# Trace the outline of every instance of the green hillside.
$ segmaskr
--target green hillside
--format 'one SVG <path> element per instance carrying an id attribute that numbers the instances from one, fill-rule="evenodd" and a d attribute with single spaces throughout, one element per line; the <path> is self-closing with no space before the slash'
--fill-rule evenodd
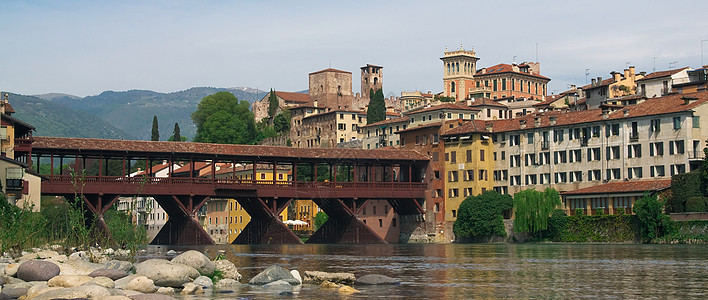
<path id="1" fill-rule="evenodd" d="M 158 116 L 160 140 L 167 140 L 172 133 L 175 122 L 179 123 L 182 135 L 191 139 L 197 131 L 190 118 L 191 113 L 196 110 L 198 103 L 204 97 L 222 91 L 228 91 L 232 93 L 240 100 L 245 100 L 251 103 L 266 95 L 265 92 L 244 88 L 225 88 L 199 87 L 182 91 L 169 93 L 161 93 L 143 90 L 132 90 L 119 92 L 107 91 L 98 95 L 77 99 L 70 97 L 56 97 L 51 100 L 55 103 L 65 105 L 71 109 L 83 111 L 101 118 L 105 121 L 136 138 L 142 140 L 150 140 L 152 121 L 153 116 Z"/>
<path id="2" fill-rule="evenodd" d="M 9 100 L 11 105 L 16 112 L 13 116 L 32 125 L 36 128 L 35 136 L 96 138 L 121 139 L 135 139 L 123 131 L 93 115 L 89 113 L 70 109 L 63 105 L 55 103 L 32 96 L 27 96 L 14 94 L 10 94 Z"/>

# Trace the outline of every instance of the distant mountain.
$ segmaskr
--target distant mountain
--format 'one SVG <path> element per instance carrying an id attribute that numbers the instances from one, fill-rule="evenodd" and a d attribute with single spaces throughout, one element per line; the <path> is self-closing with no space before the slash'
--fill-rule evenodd
<path id="1" fill-rule="evenodd" d="M 165 141 L 172 135 L 175 122 L 180 124 L 181 135 L 191 139 L 195 134 L 196 128 L 192 122 L 190 115 L 195 111 L 200 100 L 206 96 L 222 91 L 232 92 L 240 100 L 244 100 L 251 103 L 265 96 L 267 92 L 245 87 L 226 88 L 204 87 L 195 87 L 187 90 L 169 93 L 162 93 L 145 90 L 133 90 L 117 92 L 113 91 L 107 91 L 95 96 L 89 96 L 84 98 L 56 97 L 52 98 L 52 102 L 64 105 L 71 109 L 87 112 L 100 118 L 132 136 L 141 140 L 149 140 L 151 136 L 151 129 L 153 116 L 158 116 L 160 139 Z"/>
<path id="2" fill-rule="evenodd" d="M 68 99 L 81 99 L 81 97 L 62 93 L 47 93 L 49 94 L 33 95 L 32 96 L 45 100 L 51 100 L 49 101 L 67 98 Z"/>
<path id="3" fill-rule="evenodd" d="M 32 125 L 36 128 L 35 136 L 95 138 L 122 139 L 134 139 L 133 137 L 99 118 L 89 113 L 70 109 L 63 105 L 38 98 L 39 97 L 10 94 L 9 101 L 15 112 L 12 116 Z"/>

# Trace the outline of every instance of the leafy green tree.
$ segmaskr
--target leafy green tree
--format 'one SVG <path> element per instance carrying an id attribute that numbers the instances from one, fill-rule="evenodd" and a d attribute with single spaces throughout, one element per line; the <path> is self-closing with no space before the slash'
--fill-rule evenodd
<path id="1" fill-rule="evenodd" d="M 707 147 L 704 147 L 703 152 L 704 150 L 705 157 L 702 164 L 702 179 L 703 195 L 708 195 L 708 140 L 706 140 L 706 143 Z"/>
<path id="2" fill-rule="evenodd" d="M 268 108 L 269 117 L 273 118 L 275 115 L 279 106 L 279 102 L 277 98 L 277 96 L 274 90 L 272 89 L 270 90 L 269 99 L 269 110 Z"/>
<path id="3" fill-rule="evenodd" d="M 554 188 L 546 188 L 544 192 L 537 191 L 532 189 L 528 189 L 517 192 L 514 196 L 514 208 L 515 212 L 514 227 L 515 232 L 541 233 L 548 228 L 548 218 L 561 204 L 559 194 Z"/>
<path id="4" fill-rule="evenodd" d="M 315 216 L 314 224 L 315 230 L 318 230 L 328 219 L 328 215 L 324 212 L 318 212 Z"/>
<path id="5" fill-rule="evenodd" d="M 453 226 L 453 232 L 457 237 L 474 238 L 479 238 L 495 236 L 501 236 L 505 238 L 506 234 L 503 222 L 503 212 L 513 208 L 513 198 L 509 195 L 504 195 L 492 190 L 483 193 L 477 196 L 470 196 L 463 201 L 458 209 L 457 219 Z"/>
<path id="6" fill-rule="evenodd" d="M 256 141 L 257 133 L 253 114 L 250 110 L 250 104 L 246 101 L 239 101 L 231 92 L 217 92 L 219 93 L 204 97 L 200 102 L 196 111 L 191 116 L 194 123 L 197 127 L 197 131 L 193 141 L 199 142 L 233 144 L 252 144 Z"/>
<path id="7" fill-rule="evenodd" d="M 291 119 L 291 115 L 290 111 L 286 109 L 280 113 L 274 118 L 273 123 L 274 130 L 279 133 L 286 132 L 290 130 Z"/>
<path id="8" fill-rule="evenodd" d="M 158 120 L 156 114 L 153 118 L 152 126 L 152 130 L 151 141 L 159 141 L 159 133 Z"/>
<path id="9" fill-rule="evenodd" d="M 666 234 L 670 234 L 673 230 L 673 224 L 669 217 L 662 212 L 663 204 L 656 195 L 651 195 L 646 192 L 644 196 L 636 201 L 633 209 L 640 223 L 640 231 L 643 238 L 649 241 L 653 239 L 661 237 Z"/>
<path id="10" fill-rule="evenodd" d="M 367 113 L 367 124 L 370 124 L 385 120 L 386 118 L 386 107 L 383 92 L 381 89 L 377 90 L 375 94 L 372 88 L 370 91 L 371 98 L 368 106 Z"/>

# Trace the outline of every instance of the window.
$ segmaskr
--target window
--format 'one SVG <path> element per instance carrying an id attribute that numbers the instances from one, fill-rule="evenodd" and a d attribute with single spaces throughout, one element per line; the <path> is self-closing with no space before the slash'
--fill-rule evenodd
<path id="1" fill-rule="evenodd" d="M 265 180 L 266 178 L 266 174 L 264 173 L 260 173 L 260 178 L 261 180 Z"/>
<path id="2" fill-rule="evenodd" d="M 657 166 L 651 166 L 650 169 L 650 176 L 653 177 L 664 177 L 665 175 L 665 168 L 663 165 L 659 165 Z"/>
<path id="3" fill-rule="evenodd" d="M 567 153 L 564 149 L 564 151 L 555 151 L 554 154 L 554 164 L 565 163 L 567 163 Z"/>
<path id="4" fill-rule="evenodd" d="M 612 169 L 608 169 L 606 170 L 607 174 L 607 179 L 610 180 L 616 180 L 620 179 L 620 170 L 619 168 L 616 168 Z"/>
<path id="5" fill-rule="evenodd" d="M 379 223 L 379 227 L 382 227 L 382 219 L 380 218 L 378 219 Z"/>
<path id="6" fill-rule="evenodd" d="M 558 183 L 566 183 L 567 181 L 567 173 L 565 172 L 559 172 L 555 173 L 555 182 Z"/>
<path id="7" fill-rule="evenodd" d="M 627 154 L 628 158 L 634 158 L 632 157 L 640 158 L 641 156 L 641 144 L 630 144 L 632 145 L 628 145 L 628 152 Z"/>
<path id="8" fill-rule="evenodd" d="M 505 160 L 506 157 L 505 152 L 506 151 L 501 151 L 501 160 Z"/>
<path id="9" fill-rule="evenodd" d="M 685 165 L 683 164 L 673 164 L 675 165 L 671 165 L 671 175 L 681 174 L 685 173 Z"/>
<path id="10" fill-rule="evenodd" d="M 518 146 L 520 143 L 520 135 L 510 135 L 509 138 L 510 142 L 510 146 Z"/>
<path id="11" fill-rule="evenodd" d="M 571 171 L 573 172 L 569 172 L 570 176 L 569 182 L 581 182 L 582 180 L 582 171 Z"/>
<path id="12" fill-rule="evenodd" d="M 451 198 L 458 197 L 459 195 L 459 190 L 456 188 L 452 188 L 454 189 L 449 189 L 448 197 L 449 196 Z"/>
<path id="13" fill-rule="evenodd" d="M 606 147 L 606 156 L 608 160 L 615 159 L 619 159 L 620 157 L 620 146 L 610 146 Z"/>
<path id="14" fill-rule="evenodd" d="M 466 150 L 466 162 L 472 162 L 472 150 Z"/>
<path id="15" fill-rule="evenodd" d="M 649 144 L 650 152 L 650 156 L 663 156 L 664 152 L 664 149 L 663 142 L 655 142 Z"/>
<path id="16" fill-rule="evenodd" d="M 601 152 L 599 147 L 597 148 L 591 148 L 587 150 L 587 158 L 588 162 L 593 161 L 598 161 L 601 159 L 600 154 Z"/>
<path id="17" fill-rule="evenodd" d="M 536 165 L 536 155 L 534 154 L 525 154 L 525 166 Z"/>
<path id="18" fill-rule="evenodd" d="M 456 163 L 456 151 L 451 151 L 450 154 L 450 162 L 452 163 Z"/>
<path id="19" fill-rule="evenodd" d="M 433 152 L 432 158 L 434 162 L 439 161 L 439 152 Z M 446 156 L 447 158 L 447 153 Z"/>
<path id="20" fill-rule="evenodd" d="M 631 167 L 629 168 L 628 169 L 628 177 L 629 179 L 636 178 L 642 178 L 642 167 Z"/>
<path id="21" fill-rule="evenodd" d="M 487 170 L 479 170 L 479 173 L 478 180 L 488 180 L 488 177 Z"/>
<path id="22" fill-rule="evenodd" d="M 674 130 L 678 130 L 681 129 L 681 117 L 674 117 L 673 120 L 673 128 Z"/>
<path id="23" fill-rule="evenodd" d="M 588 173 L 588 181 L 596 181 L 601 180 L 600 175 L 601 170 L 597 169 L 595 170 L 589 170 Z"/>
<path id="24" fill-rule="evenodd" d="M 661 119 L 652 119 L 650 122 L 650 131 L 653 132 L 659 132 L 661 128 L 660 126 L 661 124 Z"/>
<path id="25" fill-rule="evenodd" d="M 534 133 L 528 133 L 527 136 L 527 143 L 529 144 L 533 144 L 534 142 Z"/>
<path id="26" fill-rule="evenodd" d="M 510 167 L 519 167 L 520 165 L 520 155 L 511 155 L 510 158 Z"/>
<path id="27" fill-rule="evenodd" d="M 537 175 L 535 174 L 530 174 L 525 176 L 526 185 L 536 185 L 537 183 Z"/>
<path id="28" fill-rule="evenodd" d="M 638 123 L 636 122 L 631 122 L 631 125 L 630 140 L 634 140 L 638 139 L 639 134 L 638 129 Z"/>
<path id="29" fill-rule="evenodd" d="M 521 176 L 519 175 L 515 175 L 517 176 L 510 176 L 510 186 L 520 185 L 521 183 Z"/>
<path id="30" fill-rule="evenodd" d="M 493 160 L 496 161 L 497 161 L 498 153 L 497 152 L 493 152 Z"/>
<path id="31" fill-rule="evenodd" d="M 582 153 L 580 149 L 576 149 L 574 150 L 569 150 L 569 162 L 573 163 L 574 162 L 581 162 L 582 160 Z"/>
<path id="32" fill-rule="evenodd" d="M 465 181 L 473 181 L 474 179 L 474 170 L 466 170 L 465 173 Z"/>
<path id="33" fill-rule="evenodd" d="M 669 144 L 669 155 L 679 154 L 683 154 L 684 152 L 684 141 L 682 140 L 678 140 L 676 141 L 670 141 Z"/>
<path id="34" fill-rule="evenodd" d="M 544 173 L 540 175 L 540 184 L 550 184 L 551 182 L 550 177 L 550 173 Z"/>
<path id="35" fill-rule="evenodd" d="M 435 197 L 438 198 L 442 197 L 442 190 L 440 189 L 436 189 L 435 192 Z"/>
<path id="36" fill-rule="evenodd" d="M 448 174 L 448 182 L 457 182 L 458 180 L 458 172 L 456 171 L 449 171 Z"/>
<path id="37" fill-rule="evenodd" d="M 543 153 L 539 153 L 539 164 L 541 165 L 545 165 L 550 164 L 550 152 L 541 152 Z"/>
<path id="38" fill-rule="evenodd" d="M 693 128 L 700 128 L 700 116 L 693 116 L 692 118 Z"/>
<path id="39" fill-rule="evenodd" d="M 480 161 L 485 161 L 485 150 L 481 149 L 480 152 Z"/>
<path id="40" fill-rule="evenodd" d="M 439 142 L 439 135 L 438 133 L 434 133 L 433 136 L 433 144 L 438 144 Z"/>

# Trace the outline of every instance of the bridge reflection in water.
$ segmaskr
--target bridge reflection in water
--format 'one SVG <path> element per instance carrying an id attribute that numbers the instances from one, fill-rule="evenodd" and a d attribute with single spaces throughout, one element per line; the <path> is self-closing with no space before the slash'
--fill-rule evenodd
<path id="1" fill-rule="evenodd" d="M 367 200 L 386 200 L 401 217 L 401 230 L 403 237 L 422 223 L 422 202 L 425 197 L 426 186 L 422 181 L 427 170 L 429 159 L 418 152 L 393 149 L 372 150 L 339 148 L 334 149 L 212 144 L 181 142 L 158 142 L 45 137 L 35 137 L 30 149 L 15 154 L 19 160 L 33 164 L 32 168 L 42 173 L 48 179 L 42 182 L 42 194 L 62 196 L 73 200 L 75 194 L 82 195 L 87 210 L 95 216 L 97 228 L 109 233 L 102 216 L 122 196 L 152 196 L 170 217 L 152 243 L 177 245 L 208 244 L 214 243 L 196 219 L 197 210 L 212 197 L 236 199 L 251 216 L 251 221 L 233 242 L 239 244 L 286 243 L 303 243 L 290 229 L 277 218 L 293 199 L 311 199 L 330 216 L 327 222 L 313 234 L 307 243 L 386 243 L 356 216 Z M 257 180 L 255 167 L 249 179 L 238 179 L 235 172 L 226 178 L 216 178 L 216 164 L 232 165 L 267 165 L 272 167 L 274 179 L 279 169 L 289 169 L 288 180 Z M 169 161 L 169 177 L 155 177 L 154 173 L 141 177 L 128 177 L 131 165 L 138 160 L 152 166 L 156 162 Z M 196 165 L 207 162 L 212 169 L 206 178 L 201 177 Z M 188 172 L 175 173 L 172 166 L 178 162 L 188 166 Z M 317 174 L 318 170 L 326 170 L 327 175 Z M 71 174 L 73 170 L 82 176 L 76 177 Z"/>

